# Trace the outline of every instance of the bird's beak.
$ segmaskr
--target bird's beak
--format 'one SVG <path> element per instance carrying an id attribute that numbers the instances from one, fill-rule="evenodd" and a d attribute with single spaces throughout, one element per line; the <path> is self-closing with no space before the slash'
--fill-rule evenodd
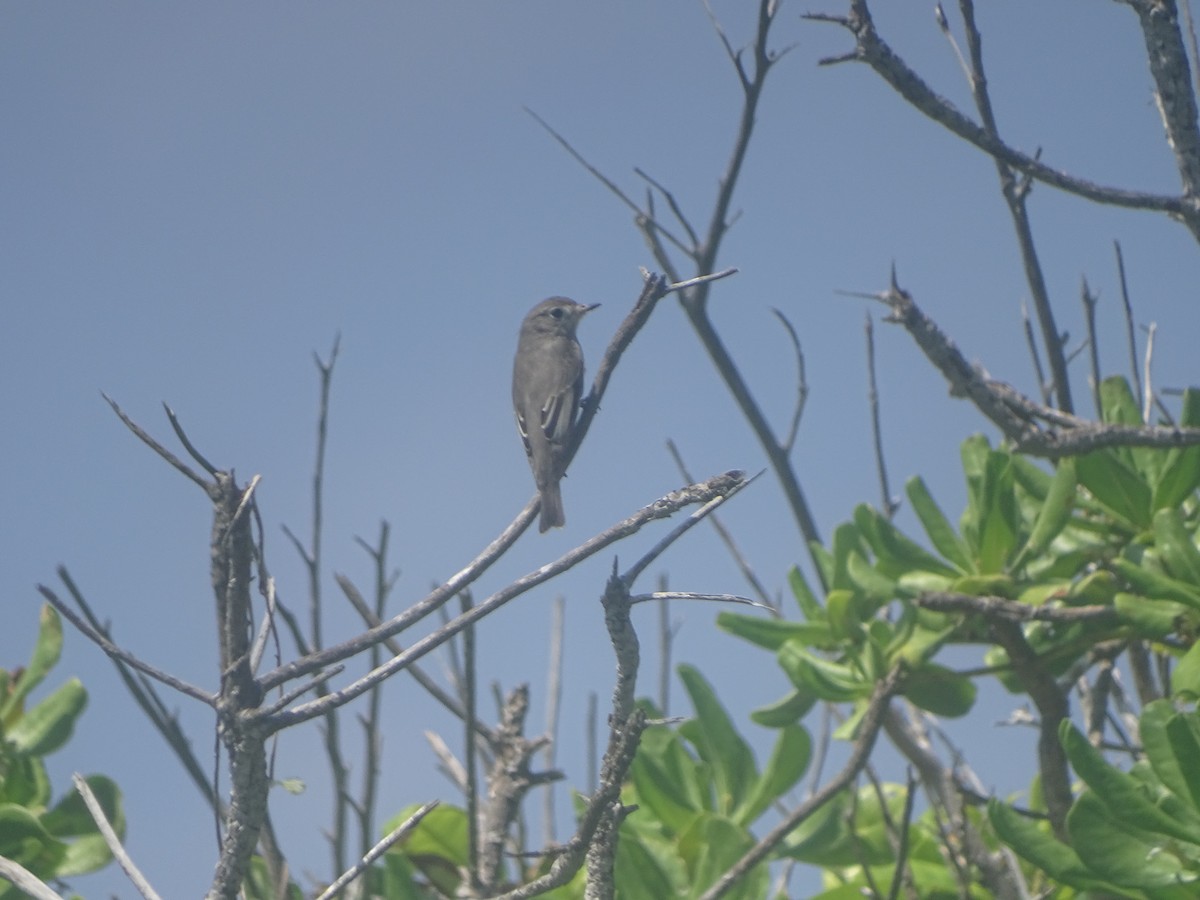
<path id="1" fill-rule="evenodd" d="M 584 307 L 580 314 L 581 316 L 599 307 L 602 304 L 596 303 Z"/>

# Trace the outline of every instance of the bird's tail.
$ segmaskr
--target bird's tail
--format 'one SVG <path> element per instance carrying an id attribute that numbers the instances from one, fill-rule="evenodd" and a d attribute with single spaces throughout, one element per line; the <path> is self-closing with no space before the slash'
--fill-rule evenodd
<path id="1" fill-rule="evenodd" d="M 555 480 L 541 489 L 541 511 L 539 531 L 544 532 L 553 527 L 560 527 L 565 525 L 565 519 L 559 482 Z"/>

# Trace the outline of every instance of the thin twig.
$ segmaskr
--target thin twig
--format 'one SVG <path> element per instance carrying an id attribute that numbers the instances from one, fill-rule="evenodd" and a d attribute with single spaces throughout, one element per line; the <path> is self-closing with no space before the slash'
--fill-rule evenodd
<path id="1" fill-rule="evenodd" d="M 1102 418 L 1102 409 L 1100 395 L 1100 370 L 1096 321 L 1096 309 L 1098 298 L 1090 289 L 1086 277 L 1081 282 L 1081 300 L 1084 308 L 1088 347 L 1090 348 L 1090 371 L 1089 380 L 1092 391 L 1096 419 Z"/>
<path id="2" fill-rule="evenodd" d="M 125 850 L 98 800 L 83 776 L 75 772 L 72 776 L 72 782 L 82 799 L 106 844 L 121 868 L 141 895 L 148 900 L 161 900 L 152 887 Z"/>
<path id="3" fill-rule="evenodd" d="M 31 872 L 13 860 L 0 855 L 0 876 L 22 891 L 30 900 L 63 900 L 62 896 L 54 891 Z"/>
<path id="4" fill-rule="evenodd" d="M 711 523 L 742 574 L 757 595 L 764 604 L 771 605 L 771 598 L 737 545 L 731 533 L 725 526 L 721 517 L 715 511 L 710 518 Z M 684 478 L 690 482 L 694 480 L 677 447 L 672 439 L 668 439 L 667 448 Z"/>
<path id="5" fill-rule="evenodd" d="M 554 577 L 614 543 L 634 533 L 650 521 L 671 516 L 685 506 L 698 503 L 712 509 L 714 500 L 736 492 L 745 482 L 744 473 L 730 472 L 671 493 L 597 535 L 550 563 L 508 585 L 454 620 L 450 625 L 424 637 L 400 654 L 338 691 L 288 710 L 268 713 L 264 711 L 260 717 L 268 728 L 275 730 L 321 715 L 327 706 L 344 704 L 440 646 L 469 624 L 482 618 L 534 587 Z"/>
<path id="6" fill-rule="evenodd" d="M 781 449 L 790 456 L 794 448 L 809 392 L 806 376 L 805 359 L 796 329 L 785 315 L 778 308 L 772 308 L 772 312 L 779 320 L 787 332 L 792 345 L 797 367 L 797 396 L 790 424 L 785 436 L 780 442 Z"/>
<path id="7" fill-rule="evenodd" d="M 401 824 L 372 847 L 356 864 L 341 875 L 324 891 L 315 900 L 329 900 L 337 895 L 346 887 L 365 872 L 370 865 L 391 847 L 411 833 L 426 815 L 440 804 L 435 800 L 423 805 Z"/>
<path id="8" fill-rule="evenodd" d="M 565 600 L 560 594 L 553 602 L 550 629 L 550 655 L 548 667 L 545 732 L 549 739 L 543 751 L 543 765 L 546 770 L 555 769 L 557 738 L 560 723 L 564 668 Z M 544 842 L 547 847 L 556 843 L 554 782 L 548 782 L 543 792 L 543 826 Z"/>
<path id="9" fill-rule="evenodd" d="M 1157 325 L 1152 321 L 1147 327 L 1147 341 L 1144 359 L 1143 380 L 1144 389 L 1143 398 L 1142 420 L 1144 424 L 1149 425 L 1151 421 L 1151 416 L 1154 403 L 1154 390 L 1153 392 L 1151 370 Z"/>
<path id="10" fill-rule="evenodd" d="M 858 735 L 849 758 L 841 771 L 808 799 L 789 814 L 728 870 L 701 896 L 700 900 L 716 900 L 728 892 L 755 866 L 762 861 L 801 823 L 853 782 L 869 759 L 882 725 L 890 699 L 900 687 L 902 680 L 902 669 L 896 666 L 877 684 L 859 724 Z"/>
<path id="11" fill-rule="evenodd" d="M 1119 241 L 1114 241 L 1114 248 L 1117 265 L 1128 345 L 1131 372 L 1135 386 L 1135 396 L 1141 396 L 1142 391 L 1136 342 L 1136 329 L 1134 324 L 1133 313 L 1129 294 L 1122 249 Z"/>
<path id="12" fill-rule="evenodd" d="M 465 713 L 464 726 L 464 792 L 467 816 L 468 838 L 468 875 L 474 893 L 480 893 L 483 883 L 480 879 L 481 865 L 479 823 L 479 790 L 476 741 L 474 726 L 478 719 L 477 700 L 477 671 L 476 632 L 473 624 L 469 624 L 461 633 L 463 658 L 463 676 L 459 685 Z M 471 591 L 464 591 L 459 595 L 460 611 L 464 614 L 470 611 L 473 601 Z"/>
<path id="13" fill-rule="evenodd" d="M 142 661 L 128 651 L 120 647 L 85 622 L 71 609 L 49 588 L 38 584 L 37 589 L 48 602 L 82 634 L 98 646 L 110 657 L 119 660 L 150 677 L 184 694 L 211 706 L 216 706 L 216 696 L 179 679 L 168 673 Z M 59 567 L 60 578 L 66 570 Z"/>
<path id="14" fill-rule="evenodd" d="M 650 213 L 642 209 L 614 182 L 608 178 L 597 168 L 590 163 L 569 141 L 533 110 L 528 107 L 523 107 L 527 113 L 561 145 L 568 153 L 573 158 L 637 215 L 640 220 L 652 225 L 656 233 L 660 234 L 678 249 L 686 253 L 689 248 L 668 229 L 652 217 Z"/>
<path id="15" fill-rule="evenodd" d="M 135 423 L 119 406 L 114 400 L 102 392 L 101 396 L 110 406 L 114 412 L 130 431 L 175 469 L 202 488 L 206 493 L 210 494 L 214 488 L 212 484 L 204 479 Z"/>
<path id="16" fill-rule="evenodd" d="M 882 503 L 881 510 L 885 518 L 891 519 L 899 507 L 890 490 L 885 458 L 880 417 L 880 407 L 876 376 L 874 334 L 872 316 L 867 312 L 865 319 L 865 330 L 867 361 L 868 391 L 868 400 L 873 440 L 874 452 L 881 493 Z"/>

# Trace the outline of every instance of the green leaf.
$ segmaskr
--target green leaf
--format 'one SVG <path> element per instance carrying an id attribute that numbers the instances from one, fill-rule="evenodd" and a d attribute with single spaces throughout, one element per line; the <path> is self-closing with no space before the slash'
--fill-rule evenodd
<path id="1" fill-rule="evenodd" d="M 781 852 L 786 856 L 828 868 L 863 864 L 884 866 L 895 859 L 889 838 L 890 830 L 873 785 L 856 792 L 842 791 L 800 824 L 785 840 Z M 904 801 L 903 790 L 899 785 L 885 784 L 884 788 L 891 824 L 900 820 Z"/>
<path id="2" fill-rule="evenodd" d="M 691 877 L 691 891 L 686 895 L 690 898 L 698 897 L 747 852 L 755 843 L 752 835 L 724 817 L 706 813 L 679 839 L 679 850 Z M 769 877 L 768 866 L 764 863 L 755 867 L 728 892 L 724 896 L 738 898 L 759 898 L 765 895 Z"/>
<path id="3" fill-rule="evenodd" d="M 949 587 L 952 592 L 974 596 L 996 596 L 1013 599 L 1016 593 L 1016 584 L 1011 576 L 1003 573 L 996 573 L 985 575 L 972 575 L 953 580 Z"/>
<path id="4" fill-rule="evenodd" d="M 1002 572 L 1017 540 L 1018 519 L 1010 457 L 1006 453 L 995 451 L 990 454 L 987 460 L 978 502 L 980 506 L 977 515 L 979 526 L 978 544 L 976 548 L 979 573 L 989 574 Z"/>
<path id="5" fill-rule="evenodd" d="M 1158 639 L 1174 632 L 1177 619 L 1185 613 L 1186 607 L 1176 602 L 1167 600 L 1151 600 L 1139 595 L 1119 591 L 1114 598 L 1114 606 L 1118 614 L 1118 621 L 1133 628 L 1139 636 L 1152 639 Z"/>
<path id="6" fill-rule="evenodd" d="M 911 672 L 905 680 L 903 694 L 913 703 L 920 708 L 938 715 L 951 718 L 961 717 L 971 710 L 976 698 L 976 686 L 970 679 L 942 666 L 930 663 Z"/>
<path id="7" fill-rule="evenodd" d="M 663 897 L 676 896 L 680 886 L 672 881 L 661 853 L 649 845 L 642 834 L 634 829 L 626 827 L 628 820 L 622 825 L 618 842 L 614 867 L 614 877 L 618 896 L 632 900 L 658 900 Z"/>
<path id="8" fill-rule="evenodd" d="M 700 764 L 686 751 L 680 738 L 673 730 L 665 727 L 655 727 L 646 729 L 630 770 L 630 778 L 638 794 L 640 804 L 646 807 L 658 821 L 673 832 L 678 833 L 689 827 L 695 816 L 709 808 L 711 802 L 709 795 L 708 768 Z"/>
<path id="9" fill-rule="evenodd" d="M 806 715 L 816 703 L 817 698 L 810 692 L 796 690 L 772 704 L 755 710 L 750 713 L 751 720 L 764 727 L 779 728 L 796 723 Z"/>
<path id="10" fill-rule="evenodd" d="M 1193 699 L 1200 698 L 1200 641 L 1192 645 L 1179 661 L 1177 666 L 1171 676 L 1171 688 L 1173 696 Z"/>
<path id="11" fill-rule="evenodd" d="M 1200 815 L 1189 815 L 1179 803 L 1172 804 L 1172 815 L 1163 809 L 1164 799 L 1160 797 L 1152 799 L 1146 796 L 1147 786 L 1108 763 L 1069 720 L 1064 720 L 1059 728 L 1060 740 L 1076 773 L 1093 791 L 1101 803 L 1111 810 L 1111 815 L 1130 828 L 1168 836 L 1187 842 L 1200 844 Z"/>
<path id="12" fill-rule="evenodd" d="M 468 828 L 465 810 L 444 803 L 430 811 L 404 840 L 389 849 L 387 855 L 403 855 L 442 893 L 453 896 L 461 881 L 459 871 L 468 861 Z M 405 808 L 382 826 L 381 833 L 386 834 L 398 827 L 418 810 L 420 805 L 414 804 Z"/>
<path id="13" fill-rule="evenodd" d="M 805 772 L 811 759 L 812 745 L 810 734 L 799 725 L 791 725 L 780 730 L 770 760 L 745 803 L 734 811 L 733 819 L 737 824 L 747 828 L 777 799 L 793 787 Z"/>
<path id="14" fill-rule="evenodd" d="M 1172 754 L 1176 762 L 1179 774 L 1184 783 L 1186 790 L 1175 792 L 1189 801 L 1193 809 L 1200 809 L 1200 724 L 1195 714 L 1186 714 L 1178 713 L 1166 720 L 1166 732 Z"/>
<path id="15" fill-rule="evenodd" d="M 871 565 L 856 549 L 850 553 L 847 562 L 847 571 L 851 584 L 871 605 L 871 612 L 897 596 L 897 586 L 894 580 L 884 575 Z"/>
<path id="16" fill-rule="evenodd" d="M 829 646 L 833 643 L 832 630 L 826 621 L 794 622 L 725 611 L 718 614 L 717 625 L 727 632 L 764 648 L 776 650 L 785 642 L 793 638 L 814 646 Z"/>
<path id="17" fill-rule="evenodd" d="M 1155 510 L 1177 506 L 1194 493 L 1200 484 L 1200 445 L 1182 448 L 1173 448 L 1168 452 L 1159 477 L 1155 483 L 1152 503 Z M 1184 427 L 1200 427 L 1200 392 L 1193 388 L 1184 390 L 1180 423 Z"/>
<path id="18" fill-rule="evenodd" d="M 891 578 L 898 578 L 915 569 L 956 578 L 958 572 L 907 537 L 877 511 L 864 503 L 855 508 L 854 519 L 859 531 L 877 557 L 877 567 L 885 575 Z"/>
<path id="19" fill-rule="evenodd" d="M 777 660 L 795 686 L 819 699 L 834 702 L 850 702 L 870 695 L 873 686 L 849 667 L 812 654 L 805 646 L 795 641 L 788 641 L 777 653 Z"/>
<path id="20" fill-rule="evenodd" d="M 725 814 L 743 803 L 750 788 L 759 777 L 752 751 L 735 729 L 728 715 L 709 684 L 697 669 L 688 665 L 680 665 L 677 670 L 697 714 L 680 727 L 680 732 L 695 745 L 701 758 L 711 766 L 717 793 L 717 811 Z"/>
<path id="21" fill-rule="evenodd" d="M 832 585 L 834 576 L 834 560 L 832 554 L 821 544 L 815 540 L 809 542 L 809 548 L 813 563 L 818 570 L 820 580 L 823 585 Z M 804 602 L 800 601 L 803 608 Z M 822 614 L 818 611 L 817 615 Z"/>
<path id="22" fill-rule="evenodd" d="M 936 503 L 922 478 L 915 476 L 906 483 L 906 492 L 911 504 L 934 548 L 947 560 L 954 564 L 962 574 L 969 574 L 973 569 L 970 551 Z"/>
<path id="23" fill-rule="evenodd" d="M 1151 600 L 1171 600 L 1185 605 L 1191 608 L 1200 610 L 1200 591 L 1188 584 L 1161 574 L 1147 567 L 1123 558 L 1116 558 L 1111 561 L 1112 567 L 1137 591 Z"/>
<path id="24" fill-rule="evenodd" d="M 847 569 L 848 559 L 851 553 L 860 547 L 859 532 L 852 523 L 843 523 L 834 530 L 832 545 L 834 566 L 832 579 L 829 583 L 829 589 L 852 589 L 854 586 L 848 575 Z M 825 602 L 828 608 L 828 595 Z"/>
<path id="25" fill-rule="evenodd" d="M 849 641 L 860 645 L 863 638 L 861 618 L 858 613 L 855 592 L 845 589 L 830 590 L 826 597 L 826 607 L 832 634 L 837 641 Z"/>
<path id="26" fill-rule="evenodd" d="M 28 808 L 44 808 L 49 805 L 52 793 L 44 762 L 40 757 L 17 755 L 11 755 L 0 781 L 0 803 L 11 803 Z"/>
<path id="27" fill-rule="evenodd" d="M 1054 880 L 1081 890 L 1101 890 L 1117 896 L 1131 897 L 1135 895 L 1120 890 L 1116 885 L 1103 881 L 1092 874 L 1072 848 L 1056 839 L 1044 825 L 1019 813 L 1003 802 L 993 798 L 988 802 L 988 817 L 999 838 L 1020 856 L 1048 874 Z"/>
<path id="28" fill-rule="evenodd" d="M 1087 791 L 1076 800 L 1067 816 L 1068 831 L 1081 860 L 1098 876 L 1127 888 L 1150 890 L 1195 882 L 1196 874 L 1187 872 L 1179 859 L 1172 854 L 1162 852 L 1158 842 L 1132 828 L 1119 813 L 1115 813 L 1094 791 Z"/>
<path id="29" fill-rule="evenodd" d="M 26 713 L 8 732 L 8 740 L 17 752 L 34 756 L 45 756 L 62 746 L 72 735 L 75 722 L 86 706 L 87 698 L 86 690 L 77 678 L 72 678 Z"/>
<path id="30" fill-rule="evenodd" d="M 1059 462 L 1048 493 L 1040 508 L 1031 533 L 1013 563 L 1012 569 L 1018 569 L 1032 557 L 1039 556 L 1046 552 L 1052 542 L 1062 531 L 1070 520 L 1073 509 L 1077 480 L 1075 459 L 1065 458 Z"/>
<path id="31" fill-rule="evenodd" d="M 810 588 L 806 579 L 802 572 L 797 566 L 793 566 L 788 573 L 789 584 L 804 616 L 810 621 L 817 621 L 823 618 L 823 609 Z"/>
<path id="32" fill-rule="evenodd" d="M 1181 512 L 1177 507 L 1159 510 L 1154 516 L 1153 522 L 1156 546 L 1159 550 L 1170 576 L 1200 588 L 1200 553 L 1191 535 L 1185 527 Z"/>
<path id="33" fill-rule="evenodd" d="M 1143 710 L 1139 723 L 1139 729 L 1147 759 L 1155 774 L 1170 791 L 1187 802 L 1195 809 L 1200 809 L 1200 721 L 1194 713 L 1183 714 L 1176 711 L 1172 702 L 1167 699 L 1150 702 Z"/>
<path id="34" fill-rule="evenodd" d="M 1079 482 L 1101 503 L 1113 513 L 1125 521 L 1140 529 L 1150 526 L 1150 510 L 1152 495 L 1147 483 L 1129 466 L 1120 460 L 1113 450 L 1100 449 L 1078 457 L 1076 465 Z"/>
<path id="35" fill-rule="evenodd" d="M 49 672 L 60 659 L 63 642 L 63 636 L 60 616 L 48 603 L 41 607 L 39 622 L 39 632 L 30 661 L 8 695 L 0 694 L 4 701 L 0 706 L 0 726 L 10 721 L 10 717 L 26 698 L 45 678 Z"/>

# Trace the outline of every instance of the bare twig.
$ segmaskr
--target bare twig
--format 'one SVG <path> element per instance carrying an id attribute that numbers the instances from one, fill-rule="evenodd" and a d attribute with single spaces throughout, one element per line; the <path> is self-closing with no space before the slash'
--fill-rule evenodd
<path id="1" fill-rule="evenodd" d="M 788 318 L 778 308 L 772 308 L 772 312 L 779 320 L 787 332 L 791 342 L 797 366 L 797 396 L 790 424 L 785 437 L 780 443 L 784 452 L 790 455 L 794 448 L 809 392 L 806 376 L 805 359 L 796 330 Z"/>
<path id="2" fill-rule="evenodd" d="M 641 594 L 633 595 L 630 601 L 634 604 L 649 602 L 659 602 L 666 603 L 673 600 L 690 601 L 703 601 L 746 605 L 776 613 L 774 606 L 736 595 L 672 591 L 658 591 L 647 594 Z"/>
<path id="3" fill-rule="evenodd" d="M 403 822 L 377 843 L 352 867 L 343 873 L 318 896 L 315 900 L 331 900 L 368 869 L 370 865 L 391 847 L 411 833 L 426 815 L 439 805 L 439 801 L 435 800 L 423 805 Z"/>
<path id="4" fill-rule="evenodd" d="M 1091 422 L 1033 402 L 1007 384 L 988 378 L 983 371 L 969 364 L 955 345 L 917 306 L 910 295 L 896 286 L 894 272 L 890 287 L 879 295 L 863 295 L 884 303 L 892 309 L 887 321 L 902 324 L 925 354 L 950 382 L 952 395 L 968 397 L 1021 451 L 1031 455 L 1052 458 L 1083 453 L 1099 448 L 1119 446 L 1180 447 L 1200 444 L 1200 428 L 1133 426 Z M 1038 422 L 1047 422 L 1054 427 L 1044 428 Z"/>
<path id="5" fill-rule="evenodd" d="M 473 891 L 478 892 L 486 883 L 482 877 L 481 849 L 480 842 L 479 790 L 476 741 L 474 727 L 478 719 L 477 699 L 476 634 L 474 625 L 470 624 L 462 630 L 463 670 L 459 687 L 465 713 L 464 723 L 464 791 L 468 828 L 468 875 Z M 470 611 L 473 601 L 471 591 L 464 591 L 459 595 L 461 612 L 465 614 Z M 492 750 L 500 743 L 498 734 Z"/>
<path id="6" fill-rule="evenodd" d="M 916 72 L 909 68 L 877 32 L 865 0 L 851 0 L 851 12 L 848 17 L 820 13 L 803 15 L 806 19 L 840 25 L 854 36 L 856 46 L 849 52 L 821 60 L 821 64 L 829 65 L 852 61 L 866 63 L 910 104 L 931 119 L 990 155 L 1029 176 L 1059 189 L 1102 204 L 1164 212 L 1185 222 L 1193 234 L 1200 234 L 1200 212 L 1183 198 L 1104 186 L 1043 164 L 1040 160 L 1010 147 L 985 128 L 968 118 L 949 101 L 932 90 Z"/>
<path id="7" fill-rule="evenodd" d="M 31 872 L 13 860 L 6 857 L 0 856 L 0 876 L 22 891 L 30 900 L 63 900 L 63 898 Z"/>
<path id="8" fill-rule="evenodd" d="M 642 526 L 655 519 L 669 517 L 685 506 L 697 503 L 706 504 L 739 488 L 745 481 L 743 473 L 735 472 L 713 477 L 707 481 L 673 492 L 573 549 L 555 561 L 515 581 L 455 619 L 451 624 L 419 640 L 403 652 L 341 690 L 285 711 L 273 712 L 263 711 L 263 716 L 269 719 L 268 728 L 275 730 L 321 715 L 327 705 L 345 703 L 438 647 L 467 625 L 484 617 L 533 587 L 546 581 L 619 540 L 639 530 Z"/>
<path id="9" fill-rule="evenodd" d="M 549 739 L 543 752 L 543 767 L 548 770 L 554 769 L 556 764 L 556 749 L 561 711 L 564 660 L 563 653 L 565 626 L 565 599 L 560 595 L 555 598 L 552 608 L 552 618 L 550 628 L 550 657 L 548 665 L 545 732 Z M 554 788 L 552 781 L 546 787 L 543 793 L 543 825 L 544 841 L 547 846 L 556 843 Z"/>
<path id="10" fill-rule="evenodd" d="M 840 772 L 788 815 L 723 875 L 701 896 L 700 900 L 716 900 L 734 887 L 743 876 L 764 859 L 801 823 L 853 782 L 868 761 L 882 725 L 889 702 L 902 683 L 902 670 L 898 667 L 891 670 L 876 686 L 859 725 L 858 736 L 846 764 Z"/>
<path id="11" fill-rule="evenodd" d="M 1143 397 L 1142 418 L 1143 424 L 1150 425 L 1151 417 L 1154 404 L 1154 393 L 1152 385 L 1152 364 L 1155 338 L 1157 329 L 1156 323 L 1152 322 L 1147 326 L 1147 339 L 1143 372 Z"/>
<path id="12" fill-rule="evenodd" d="M 120 647 L 85 622 L 49 588 L 38 584 L 37 589 L 48 602 L 82 634 L 102 649 L 110 658 L 117 659 L 149 677 L 210 706 L 216 706 L 216 696 L 179 679 L 162 670 L 142 661 L 128 651 Z M 68 584 L 68 589 L 73 591 L 71 584 L 65 576 L 66 569 L 59 566 L 59 574 Z"/>
<path id="13" fill-rule="evenodd" d="M 82 799 L 106 844 L 121 868 L 141 895 L 148 900 L 160 900 L 158 895 L 125 850 L 98 800 L 83 777 L 76 772 L 72 777 L 72 782 Z"/>
<path id="14" fill-rule="evenodd" d="M 102 397 L 110 406 L 118 417 L 130 431 L 175 469 L 199 486 L 207 493 L 211 492 L 212 486 L 204 479 L 158 442 L 133 421 L 107 394 L 102 393 Z"/>
<path id="15" fill-rule="evenodd" d="M 1130 369 L 1135 386 L 1135 396 L 1140 396 L 1142 391 L 1136 342 L 1136 331 L 1128 288 L 1126 273 L 1121 246 L 1118 241 L 1114 241 L 1114 248 L 1117 265 L 1128 345 Z"/>
<path id="16" fill-rule="evenodd" d="M 462 722 L 467 720 L 466 712 L 458 701 L 443 689 L 437 682 L 420 667 L 414 664 L 406 669 L 412 677 L 440 704 Z M 377 628 L 381 621 L 379 616 L 367 606 L 360 593 L 350 580 L 342 575 L 336 575 L 335 579 L 345 595 L 369 628 Z M 404 651 L 402 645 L 393 638 L 386 638 L 382 645 L 394 656 Z M 475 721 L 475 733 L 486 740 L 490 740 L 491 732 L 488 726 L 480 721 Z M 374 662 L 373 667 L 380 663 Z"/>
<path id="17" fill-rule="evenodd" d="M 1062 339 L 1056 325 L 1026 203 L 1030 181 L 1017 179 L 1012 168 L 1003 160 L 993 156 L 1002 192 L 1008 205 L 1016 234 L 1035 311 L 1037 315 L 1052 378 L 1058 408 L 1069 413 L 1073 412 L 1073 404 Z M 984 130 L 999 143 L 999 131 L 988 90 L 982 55 L 982 37 L 975 20 L 974 0 L 960 0 L 959 5 L 963 19 L 970 59 L 970 87 Z"/>
<path id="18" fill-rule="evenodd" d="M 732 535 L 725 526 L 720 516 L 714 512 L 710 517 L 711 522 L 743 576 L 763 603 L 771 606 L 771 598 L 737 545 Z M 667 447 L 683 477 L 690 482 L 694 480 L 673 440 L 668 439 Z"/>
<path id="19" fill-rule="evenodd" d="M 1049 406 L 1051 399 L 1048 384 L 1046 380 L 1032 324 L 1026 304 L 1022 302 L 1021 307 L 1022 327 L 1026 342 L 1034 368 L 1039 394 L 1043 405 Z"/>
<path id="20" fill-rule="evenodd" d="M 880 408 L 876 377 L 874 333 L 872 316 L 868 313 L 865 318 L 865 328 L 868 384 L 868 399 L 874 450 L 882 500 L 881 510 L 885 518 L 891 519 L 899 507 L 890 490 L 884 453 L 880 420 Z"/>
<path id="21" fill-rule="evenodd" d="M 1091 292 L 1086 278 L 1082 278 L 1081 287 L 1081 299 L 1085 314 L 1085 323 L 1087 334 L 1087 343 L 1090 350 L 1090 369 L 1089 380 L 1092 390 L 1095 415 L 1098 420 L 1102 417 L 1102 409 L 1100 395 L 1100 370 L 1096 322 L 1096 306 L 1099 299 Z"/>

